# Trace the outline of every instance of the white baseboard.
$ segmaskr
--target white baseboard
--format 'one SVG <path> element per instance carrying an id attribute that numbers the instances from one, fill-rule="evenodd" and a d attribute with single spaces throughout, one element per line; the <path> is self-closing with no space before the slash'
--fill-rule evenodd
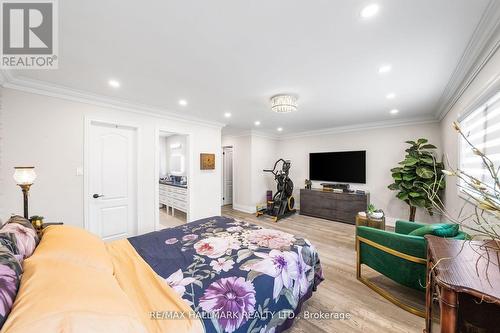
<path id="1" fill-rule="evenodd" d="M 252 214 L 256 213 L 256 206 L 241 205 L 239 204 L 233 203 L 233 209 L 239 211 L 246 213 L 248 213 Z"/>

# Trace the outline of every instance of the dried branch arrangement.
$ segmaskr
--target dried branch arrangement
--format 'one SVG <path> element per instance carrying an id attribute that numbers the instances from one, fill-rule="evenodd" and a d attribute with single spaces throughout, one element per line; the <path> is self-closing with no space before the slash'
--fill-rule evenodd
<path id="1" fill-rule="evenodd" d="M 453 127 L 468 145 L 475 156 L 480 159 L 487 171 L 487 179 L 479 179 L 459 168 L 453 168 L 449 165 L 447 169 L 442 169 L 442 175 L 435 181 L 440 182 L 446 177 L 457 177 L 459 181 L 457 183 L 458 189 L 466 198 L 458 216 L 448 211 L 441 200 L 438 189 L 430 187 L 424 187 L 435 209 L 451 222 L 458 224 L 464 229 L 469 230 L 475 239 L 492 240 L 488 244 L 488 250 L 492 250 L 496 260 L 490 260 L 494 258 L 488 258 L 488 260 L 496 265 L 500 263 L 499 257 L 500 247 L 500 182 L 499 178 L 500 166 L 494 164 L 490 158 L 470 142 L 468 135 L 464 133 L 457 122 L 453 122 Z"/>

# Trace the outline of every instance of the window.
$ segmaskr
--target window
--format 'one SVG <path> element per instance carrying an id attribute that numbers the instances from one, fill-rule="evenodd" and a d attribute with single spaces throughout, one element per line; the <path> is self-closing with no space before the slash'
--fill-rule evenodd
<path id="1" fill-rule="evenodd" d="M 497 168 L 500 166 L 500 92 L 497 91 L 490 99 L 465 117 L 460 123 L 461 129 L 471 143 L 489 158 Z M 460 137 L 460 169 L 467 174 L 476 178 L 488 185 L 494 188 L 494 181 L 488 169 L 479 156 L 475 155 L 465 139 Z"/>

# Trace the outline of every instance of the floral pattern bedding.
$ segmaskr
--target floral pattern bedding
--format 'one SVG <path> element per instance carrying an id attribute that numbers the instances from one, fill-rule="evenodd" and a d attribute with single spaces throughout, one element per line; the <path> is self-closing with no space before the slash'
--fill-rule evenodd
<path id="1" fill-rule="evenodd" d="M 239 220 L 223 217 L 212 217 L 177 227 L 130 238 L 130 242 L 143 259 L 187 302 L 204 323 L 206 332 L 240 332 L 251 333 L 280 332 L 290 327 L 294 317 L 300 310 L 301 304 L 310 297 L 323 278 L 320 262 L 315 248 L 307 240 L 285 232 L 264 228 Z"/>

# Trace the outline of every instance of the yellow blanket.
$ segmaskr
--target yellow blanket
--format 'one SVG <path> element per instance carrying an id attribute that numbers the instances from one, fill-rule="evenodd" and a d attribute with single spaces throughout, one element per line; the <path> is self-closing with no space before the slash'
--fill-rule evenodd
<path id="1" fill-rule="evenodd" d="M 24 271 L 13 307 L 0 333 L 164 333 L 168 332 L 183 333 L 204 332 L 202 321 L 190 315 L 191 309 L 161 277 L 157 275 L 137 253 L 127 240 L 116 241 L 106 245 L 97 237 L 80 228 L 65 226 L 54 226 L 46 229 L 39 245 L 32 256 L 24 261 L 23 267 Z M 184 319 L 170 319 L 175 317 L 181 318 L 184 314 Z"/>
<path id="2" fill-rule="evenodd" d="M 127 240 L 120 240 L 107 244 L 107 248 L 113 262 L 115 277 L 121 288 L 129 297 L 133 302 L 139 315 L 149 332 L 153 333 L 177 332 L 175 333 L 190 332 L 204 332 L 203 327 L 200 320 L 192 316 L 192 309 L 177 295 L 173 289 L 169 287 L 163 279 L 155 273 L 147 263 L 139 256 L 135 250 Z"/>

